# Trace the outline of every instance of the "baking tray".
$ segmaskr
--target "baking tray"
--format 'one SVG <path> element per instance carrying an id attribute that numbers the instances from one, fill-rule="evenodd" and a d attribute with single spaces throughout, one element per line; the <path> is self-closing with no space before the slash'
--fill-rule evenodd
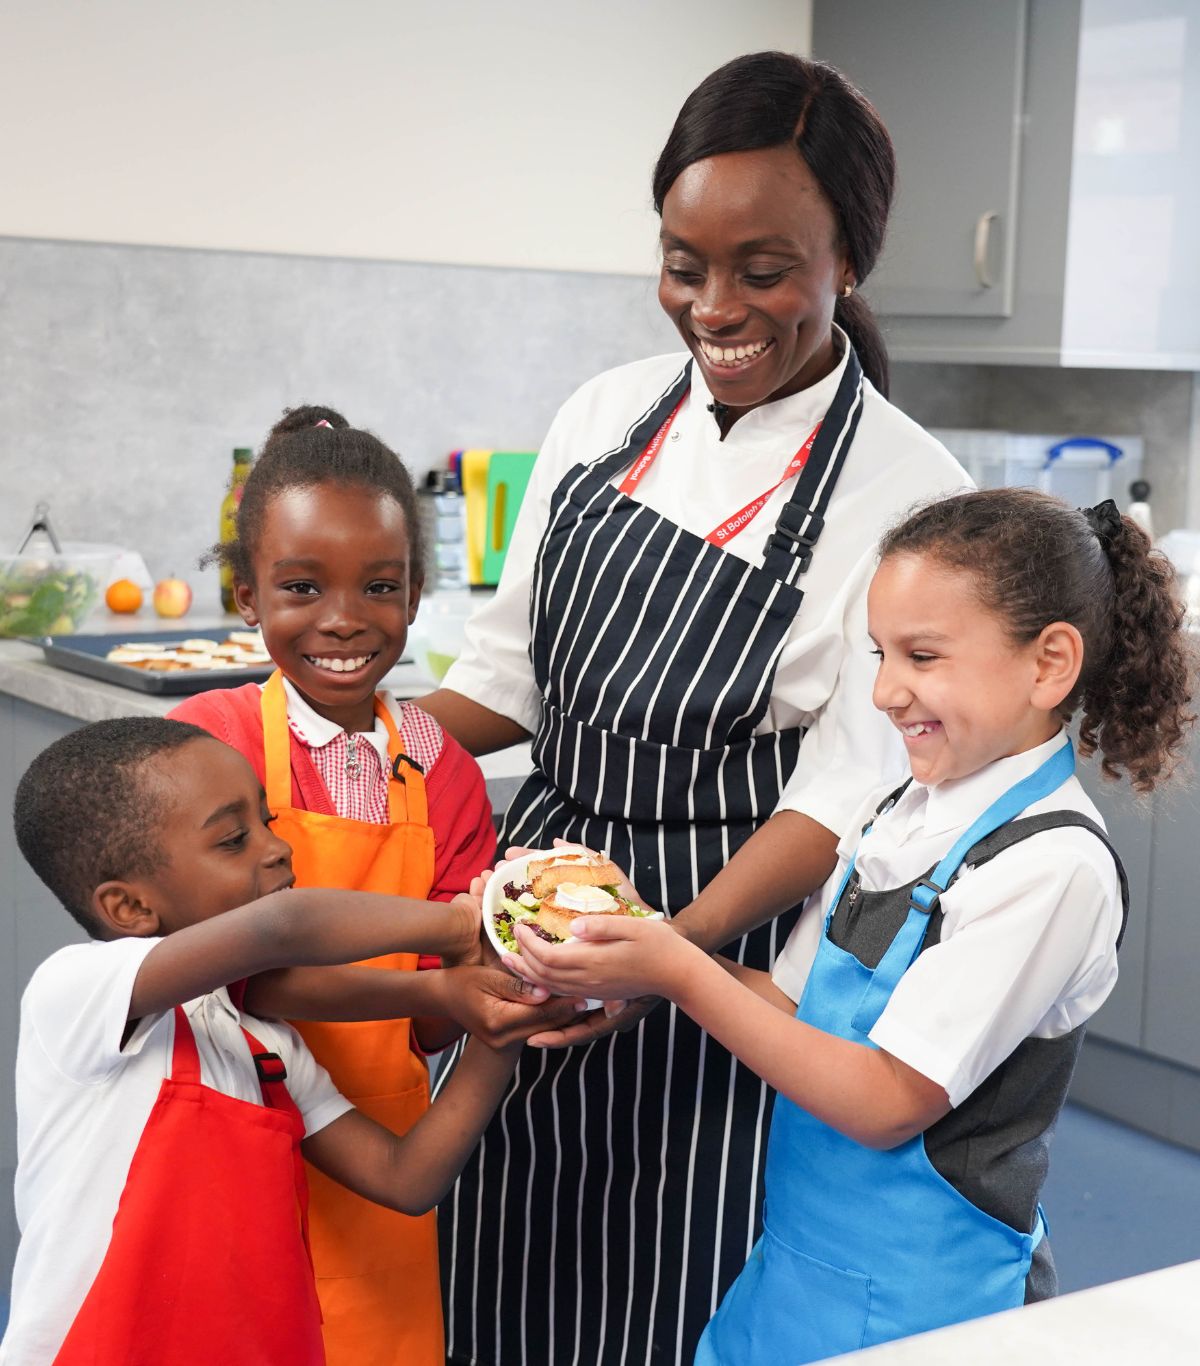
<path id="1" fill-rule="evenodd" d="M 46 662 L 56 667 L 145 693 L 160 695 L 187 695 L 216 688 L 233 688 L 247 683 L 265 681 L 275 669 L 273 664 L 229 670 L 201 670 L 158 673 L 107 660 L 106 654 L 117 645 L 150 642 L 170 647 L 188 639 L 203 638 L 225 639 L 229 629 L 222 627 L 208 632 L 194 628 L 176 633 L 150 632 L 126 632 L 118 634 L 77 634 L 54 637 L 31 638 L 28 642 L 42 648 Z"/>

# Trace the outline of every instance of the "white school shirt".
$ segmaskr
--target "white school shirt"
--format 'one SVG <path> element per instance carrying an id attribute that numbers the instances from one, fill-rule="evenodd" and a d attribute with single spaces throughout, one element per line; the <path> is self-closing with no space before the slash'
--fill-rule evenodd
<path id="1" fill-rule="evenodd" d="M 123 1049 L 121 1042 L 136 974 L 158 938 L 129 938 L 76 944 L 59 950 L 37 968 L 23 994 L 16 1068 L 18 1154 L 14 1201 L 21 1237 L 14 1268 L 10 1322 L 0 1352 L 3 1366 L 36 1366 L 52 1362 L 101 1267 L 132 1158 L 170 1065 L 175 1026 L 172 1011 L 141 1019 Z M 203 1084 L 238 1099 L 261 1105 L 261 1090 L 239 1022 L 241 1018 L 223 988 L 184 1004 L 198 1048 Z M 247 1029 L 286 1063 L 288 1091 L 303 1117 L 306 1135 L 320 1130 L 352 1108 L 289 1025 L 246 1017 Z"/>
<path id="2" fill-rule="evenodd" d="M 1117 979 L 1116 942 L 1122 919 L 1120 885 L 1113 857 L 1096 836 L 1077 826 L 1039 832 L 975 869 L 963 865 L 940 900 L 944 917 L 940 942 L 923 951 L 902 978 L 868 1038 L 946 1090 L 952 1106 L 958 1106 L 1026 1037 L 1059 1038 L 1087 1020 L 1107 998 Z M 1061 733 L 1039 747 L 993 763 L 968 777 L 927 787 L 914 780 L 894 808 L 877 818 L 866 836 L 858 834 L 892 788 L 881 786 L 861 805 L 849 833 L 838 843 L 839 867 L 802 914 L 773 969 L 773 981 L 791 1000 L 799 1001 L 817 951 L 827 914 L 851 857 L 867 892 L 903 886 L 930 871 L 969 827 L 1007 789 L 1031 774 L 1065 742 Z M 1061 810 L 1083 813 L 1104 828 L 1099 813 L 1074 776 L 1054 792 L 1026 807 L 1023 817 Z"/>
<path id="3" fill-rule="evenodd" d="M 800 762 L 777 807 L 802 812 L 836 833 L 844 829 L 863 792 L 884 777 L 903 778 L 904 751 L 893 727 L 873 708 L 870 698 L 876 670 L 866 630 L 866 591 L 875 568 L 878 537 L 913 505 L 970 487 L 969 477 L 941 445 L 866 383 L 861 421 L 830 502 L 810 568 L 798 581 L 805 598 L 784 643 L 772 685 L 770 704 L 755 733 L 807 726 Z M 543 444 L 518 515 L 497 594 L 469 620 L 464 649 L 443 683 L 534 732 L 541 700 L 530 661 L 530 586 L 534 560 L 549 518 L 551 496 L 568 471 L 622 445 L 629 430 L 681 370 L 688 356 L 672 353 L 613 369 L 584 384 L 560 409 Z M 774 484 L 834 399 L 846 362 L 844 335 L 842 358 L 832 375 L 798 394 L 755 408 L 736 422 L 723 442 L 708 404 L 712 399 L 697 366 L 693 366 L 691 389 L 654 464 L 640 480 L 635 498 L 700 538 Z M 725 548 L 751 564 L 762 565 L 765 542 L 795 485 L 791 479 Z"/>

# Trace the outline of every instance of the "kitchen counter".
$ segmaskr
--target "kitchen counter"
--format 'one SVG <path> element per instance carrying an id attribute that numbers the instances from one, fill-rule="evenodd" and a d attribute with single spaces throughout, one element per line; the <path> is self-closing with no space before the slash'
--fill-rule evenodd
<path id="1" fill-rule="evenodd" d="M 1011 1366 L 1016 1361 L 1037 1362 L 1047 1366 L 1148 1366 L 1152 1362 L 1170 1366 L 1200 1360 L 1200 1325 L 1194 1308 L 1200 1296 L 1200 1261 L 1194 1261 L 996 1315 L 833 1358 L 841 1366 L 960 1366 Z"/>
<path id="2" fill-rule="evenodd" d="M 81 723 L 133 715 L 163 716 L 183 700 L 183 696 L 162 696 L 112 684 L 46 664 L 40 648 L 20 640 L 0 640 L 0 695 L 19 699 Z M 494 807 L 501 810 L 531 767 L 527 743 L 479 759 Z M 386 676 L 384 685 L 401 699 L 420 697 L 437 686 L 433 678 L 414 663 L 401 663 Z M 189 618 L 185 628 L 201 632 L 240 626 L 238 619 L 195 623 Z M 133 633 L 145 626 L 140 624 L 130 628 Z M 178 635 L 178 626 L 169 632 Z"/>

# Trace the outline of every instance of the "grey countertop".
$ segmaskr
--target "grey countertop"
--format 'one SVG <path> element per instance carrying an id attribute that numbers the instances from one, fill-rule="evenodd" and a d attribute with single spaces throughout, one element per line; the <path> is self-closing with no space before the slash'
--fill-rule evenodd
<path id="1" fill-rule="evenodd" d="M 0 640 L 0 692 L 84 723 L 131 715 L 163 716 L 183 699 L 177 696 L 162 696 L 114 685 L 47 664 L 39 647 L 20 640 Z M 494 809 L 502 810 L 514 794 L 519 780 L 530 771 L 529 747 L 526 743 L 479 759 Z M 435 687 L 433 680 L 414 664 L 399 664 L 384 680 L 385 685 L 400 698 L 418 697 Z M 213 624 L 187 622 L 198 630 L 209 629 Z"/>

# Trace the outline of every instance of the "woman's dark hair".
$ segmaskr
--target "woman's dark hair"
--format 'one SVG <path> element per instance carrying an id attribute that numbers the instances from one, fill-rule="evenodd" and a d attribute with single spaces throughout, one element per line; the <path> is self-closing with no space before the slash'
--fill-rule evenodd
<path id="1" fill-rule="evenodd" d="M 871 103 L 833 67 L 782 52 L 767 51 L 734 58 L 707 77 L 685 100 L 655 167 L 652 184 L 655 209 L 661 215 L 665 197 L 678 176 L 691 164 L 719 154 L 793 144 L 832 206 L 839 227 L 840 241 L 849 258 L 859 285 L 868 278 L 882 248 L 894 189 L 895 161 L 891 138 Z M 886 346 L 870 308 L 857 292 L 836 300 L 834 320 L 845 330 L 857 352 L 865 374 L 885 397 L 890 386 Z"/>
<path id="2" fill-rule="evenodd" d="M 1172 770 L 1185 732 L 1195 719 L 1190 707 L 1195 657 L 1182 627 L 1184 616 L 1170 560 L 1152 548 L 1147 534 L 1110 504 L 1085 513 L 1036 490 L 1008 488 L 961 494 L 921 508 L 884 536 L 879 555 L 918 554 L 971 574 L 982 604 L 1005 621 L 1015 641 L 1029 643 L 1050 623 L 1061 621 L 1075 626 L 1083 640 L 1084 662 L 1075 686 L 1058 710 L 1065 721 L 1081 708 L 1078 749 L 1085 757 L 1100 750 L 1104 775 L 1114 779 L 1125 769 L 1137 791 L 1148 791 Z"/>
<path id="3" fill-rule="evenodd" d="M 343 416 L 330 408 L 310 405 L 288 410 L 272 429 L 245 484 L 238 509 L 236 538 L 232 542 L 212 547 L 210 557 L 229 566 L 239 581 L 252 582 L 253 564 L 268 505 L 283 490 L 310 487 L 329 482 L 372 489 L 397 501 L 404 513 L 409 549 L 410 574 L 419 578 L 424 572 L 424 556 L 416 493 L 410 476 L 401 459 L 372 433 L 351 427 Z"/>

